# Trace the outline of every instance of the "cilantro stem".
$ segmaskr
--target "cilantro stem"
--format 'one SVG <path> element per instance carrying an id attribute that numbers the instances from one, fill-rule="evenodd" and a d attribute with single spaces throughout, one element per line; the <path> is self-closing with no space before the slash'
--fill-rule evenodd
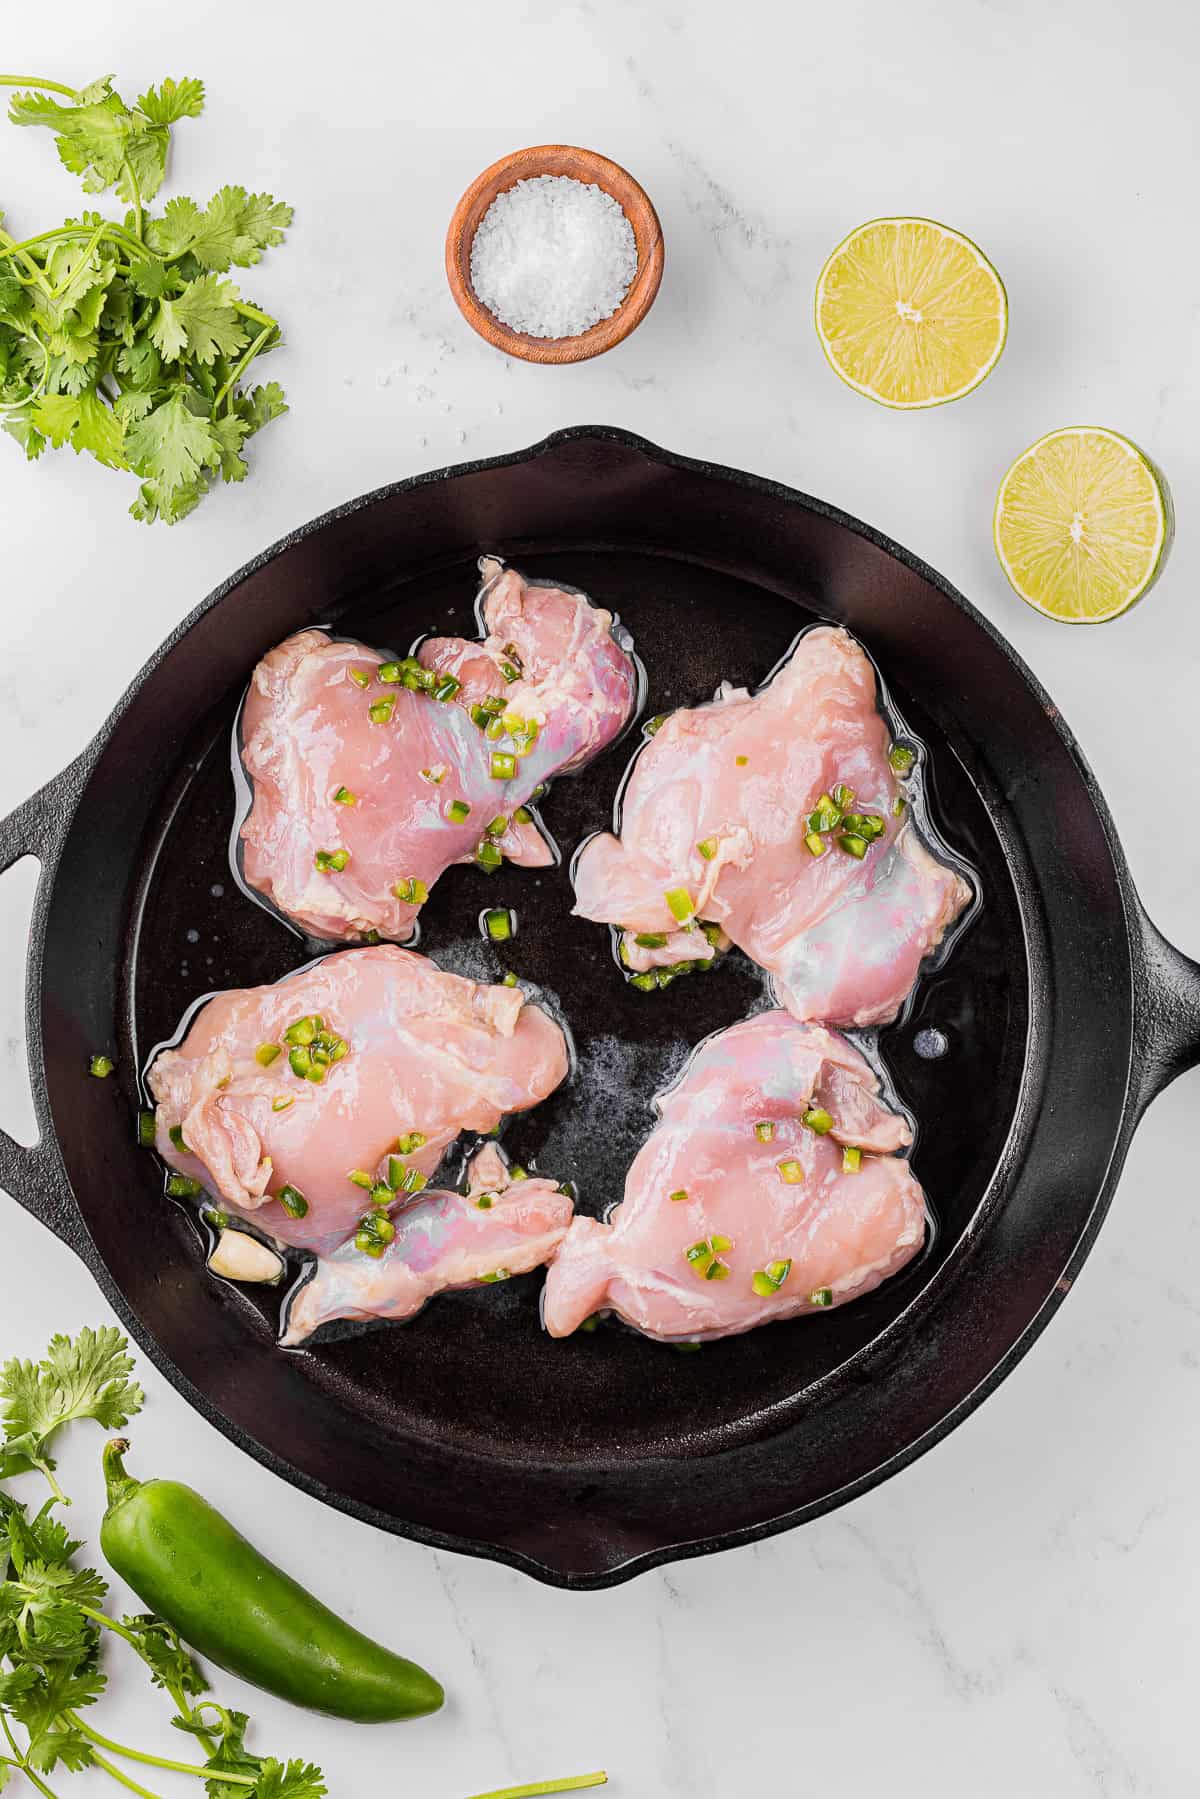
<path id="1" fill-rule="evenodd" d="M 212 405 L 214 414 L 232 388 L 236 385 L 275 327 L 275 321 L 271 320 L 241 355 L 213 400 Z M 238 307 L 237 310 L 247 312 L 249 316 L 262 317 L 251 309 Z"/>
<path id="2" fill-rule="evenodd" d="M 20 251 L 8 234 L 0 229 L 0 246 L 3 250 L 6 258 L 12 255 L 19 255 L 22 263 L 30 275 L 37 281 L 48 298 L 51 291 L 49 282 L 46 276 L 33 259 Z"/>
<path id="3" fill-rule="evenodd" d="M 121 1785 L 142 1799 L 161 1799 L 160 1795 L 134 1781 L 103 1756 L 94 1752 L 92 1757 L 93 1763 Z"/>
<path id="4" fill-rule="evenodd" d="M 76 1712 L 68 1711 L 63 1715 L 70 1724 L 96 1746 L 135 1762 L 189 1775 L 202 1779 L 212 1779 L 212 1771 L 192 1763 L 157 1756 L 117 1742 L 95 1731 Z M 220 1776 L 222 1782 L 247 1786 L 255 1785 L 258 1777 L 223 1771 Z"/>
<path id="5" fill-rule="evenodd" d="M 136 226 L 135 235 L 139 243 L 143 242 L 143 231 L 144 225 L 142 200 L 138 182 L 130 160 L 126 157 L 122 163 L 122 171 L 126 175 L 133 197 Z"/>
<path id="6" fill-rule="evenodd" d="M 24 88 L 40 88 L 64 95 L 78 101 L 79 95 L 77 90 L 56 82 L 37 77 L 0 74 L 0 86 Z"/>
<path id="7" fill-rule="evenodd" d="M 507 1788 L 486 1794 L 476 1795 L 473 1799 L 537 1799 L 537 1796 L 556 1794 L 607 1785 L 607 1774 L 601 1771 L 592 1774 Z"/>

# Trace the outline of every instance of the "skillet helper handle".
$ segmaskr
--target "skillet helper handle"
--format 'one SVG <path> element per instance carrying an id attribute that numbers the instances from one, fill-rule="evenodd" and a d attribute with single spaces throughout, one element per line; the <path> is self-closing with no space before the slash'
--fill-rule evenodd
<path id="1" fill-rule="evenodd" d="M 1135 1022 L 1136 1065 L 1140 1068 L 1140 1080 L 1136 1095 L 1137 1116 L 1179 1075 L 1200 1064 L 1200 965 L 1170 944 L 1142 910 L 1140 915 L 1142 956 Z"/>
<path id="2" fill-rule="evenodd" d="M 0 874 L 28 855 L 40 862 L 26 962 L 26 1005 L 28 1070 L 39 1137 L 34 1147 L 23 1146 L 0 1128 L 0 1186 L 87 1262 L 90 1248 L 69 1189 L 50 1118 L 49 1101 L 43 1069 L 41 1018 L 34 999 L 45 934 L 49 890 L 64 848 L 78 796 L 82 758 L 0 821 Z"/>

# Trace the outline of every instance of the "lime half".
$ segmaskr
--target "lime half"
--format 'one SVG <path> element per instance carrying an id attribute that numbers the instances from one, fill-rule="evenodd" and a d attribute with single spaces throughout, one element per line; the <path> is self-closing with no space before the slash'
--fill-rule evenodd
<path id="1" fill-rule="evenodd" d="M 1001 483 L 994 514 L 994 538 L 998 557 L 1013 588 L 1031 606 L 1053 619 L 1075 624 L 1107 621 L 1127 611 L 1152 585 L 1165 561 L 1172 537 L 1172 506 L 1166 482 L 1149 458 L 1132 442 L 1112 430 L 1098 427 L 1072 427 L 1055 431 L 1039 439 L 1014 462 Z"/>
<path id="2" fill-rule="evenodd" d="M 929 407 L 957 399 L 980 385 L 1003 351 L 1007 330 L 1007 300 L 1002 282 L 990 262 L 968 238 L 936 222 L 919 218 L 887 218 L 871 221 L 851 233 L 830 255 L 817 282 L 815 323 L 825 354 L 840 377 L 856 390 L 892 408 L 909 409 Z"/>

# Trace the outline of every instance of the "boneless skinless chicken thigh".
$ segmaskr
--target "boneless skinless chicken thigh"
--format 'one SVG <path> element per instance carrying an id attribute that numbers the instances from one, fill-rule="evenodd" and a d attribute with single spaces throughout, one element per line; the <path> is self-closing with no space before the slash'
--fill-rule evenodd
<path id="1" fill-rule="evenodd" d="M 566 1336 L 597 1310 L 611 1309 L 641 1332 L 665 1340 L 722 1336 L 849 1301 L 867 1293 L 905 1265 L 925 1242 L 924 1193 L 897 1151 L 911 1141 L 907 1122 L 881 1103 L 878 1080 L 863 1057 L 844 1039 L 820 1027 L 803 1025 L 774 1009 L 720 1032 L 701 1046 L 678 1083 L 655 1101 L 661 1118 L 629 1170 L 624 1199 L 607 1222 L 576 1216 L 551 1265 L 545 1288 L 544 1319 L 551 1336 Z"/>
<path id="2" fill-rule="evenodd" d="M 819 626 L 807 632 L 767 685 L 755 694 L 728 688 L 712 703 L 671 713 L 639 754 L 623 796 L 620 837 L 602 833 L 585 845 L 575 870 L 577 914 L 624 927 L 623 958 L 633 972 L 711 956 L 713 947 L 694 921 L 709 921 L 771 974 L 779 999 L 797 1019 L 863 1027 L 893 1018 L 911 989 L 921 962 L 972 898 L 968 886 L 953 869 L 936 859 L 917 836 L 889 751 L 889 730 L 878 709 L 875 674 L 869 659 L 845 630 Z"/>
<path id="3" fill-rule="evenodd" d="M 396 1321 L 413 1316 L 436 1292 L 499 1280 L 531 1270 L 550 1260 L 562 1239 L 573 1215 L 572 1201 L 552 1181 L 536 1177 L 513 1181 L 496 1146 L 487 1144 L 472 1160 L 467 1194 L 431 1189 L 395 1216 L 395 1236 L 376 1260 L 366 1256 L 351 1242 L 317 1264 L 315 1274 L 293 1301 L 283 1342 L 294 1346 L 329 1320 L 381 1318 Z"/>
<path id="4" fill-rule="evenodd" d="M 208 1001 L 195 1016 L 178 1048 L 160 1052 L 146 1077 L 156 1103 L 156 1146 L 171 1167 L 276 1238 L 325 1256 L 356 1235 L 364 1216 L 387 1216 L 418 1192 L 461 1130 L 489 1133 L 504 1114 L 529 1108 L 550 1094 L 568 1074 L 568 1051 L 562 1029 L 516 987 L 483 985 L 439 970 L 422 955 L 386 945 L 333 954 L 274 985 L 226 992 Z"/>
<path id="5" fill-rule="evenodd" d="M 552 855 L 525 806 L 542 782 L 587 763 L 625 727 L 637 700 L 637 671 L 632 655 L 614 635 L 614 618 L 581 595 L 530 584 L 492 560 L 483 564 L 485 639 L 429 638 L 415 657 L 393 662 L 361 643 L 334 640 L 321 630 L 303 630 L 273 649 L 255 669 L 241 719 L 241 754 L 252 789 L 252 806 L 241 828 L 244 879 L 303 929 L 324 940 L 359 938 L 370 933 L 406 940 L 431 886 L 452 863 L 546 865 Z"/>

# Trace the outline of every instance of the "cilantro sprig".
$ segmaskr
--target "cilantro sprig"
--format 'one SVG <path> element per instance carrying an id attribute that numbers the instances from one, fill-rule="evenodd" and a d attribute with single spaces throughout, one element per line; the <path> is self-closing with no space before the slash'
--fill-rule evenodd
<path id="1" fill-rule="evenodd" d="M 247 1714 L 228 1710 L 210 1697 L 203 1672 L 170 1625 L 149 1613 L 114 1619 L 104 1610 L 108 1583 L 96 1570 L 75 1564 L 82 1543 L 70 1537 L 53 1511 L 67 1501 L 56 1480 L 48 1443 L 65 1424 L 89 1417 L 108 1429 L 122 1427 L 143 1404 L 125 1337 L 113 1326 L 53 1338 L 41 1362 L 12 1360 L 0 1368 L 0 1480 L 37 1470 L 50 1482 L 51 1495 L 34 1514 L 0 1486 L 0 1791 L 20 1774 L 46 1799 L 57 1799 L 48 1776 L 95 1766 L 125 1789 L 156 1798 L 119 1763 L 188 1774 L 204 1782 L 209 1799 L 324 1799 L 327 1789 L 320 1769 L 306 1761 L 257 1756 L 246 1748 Z M 125 1644 L 174 1703 L 174 1727 L 187 1734 L 203 1753 L 203 1762 L 156 1754 L 114 1741 L 93 1726 L 85 1714 L 104 1696 L 106 1682 L 100 1651 L 106 1637 Z"/>
<path id="2" fill-rule="evenodd" d="M 194 508 L 216 479 L 241 482 L 249 470 L 243 451 L 249 437 L 288 408 L 279 384 L 244 385 L 251 364 L 281 341 L 278 321 L 245 298 L 227 275 L 232 268 L 250 268 L 282 240 L 293 211 L 270 195 L 228 184 L 203 207 L 187 197 L 173 198 L 157 215 L 148 210 L 166 175 L 172 126 L 202 113 L 205 89 L 198 79 L 164 80 L 128 107 L 106 77 L 78 90 L 38 78 L 0 75 L 0 87 L 19 88 L 8 114 L 13 124 L 51 129 L 60 159 L 91 195 L 111 190 L 128 207 L 120 221 L 90 210 L 52 230 L 18 240 L 0 225 L 0 424 L 35 461 L 48 445 L 88 452 L 107 467 L 132 471 L 142 482 L 130 512 L 139 520 L 175 523 Z"/>

